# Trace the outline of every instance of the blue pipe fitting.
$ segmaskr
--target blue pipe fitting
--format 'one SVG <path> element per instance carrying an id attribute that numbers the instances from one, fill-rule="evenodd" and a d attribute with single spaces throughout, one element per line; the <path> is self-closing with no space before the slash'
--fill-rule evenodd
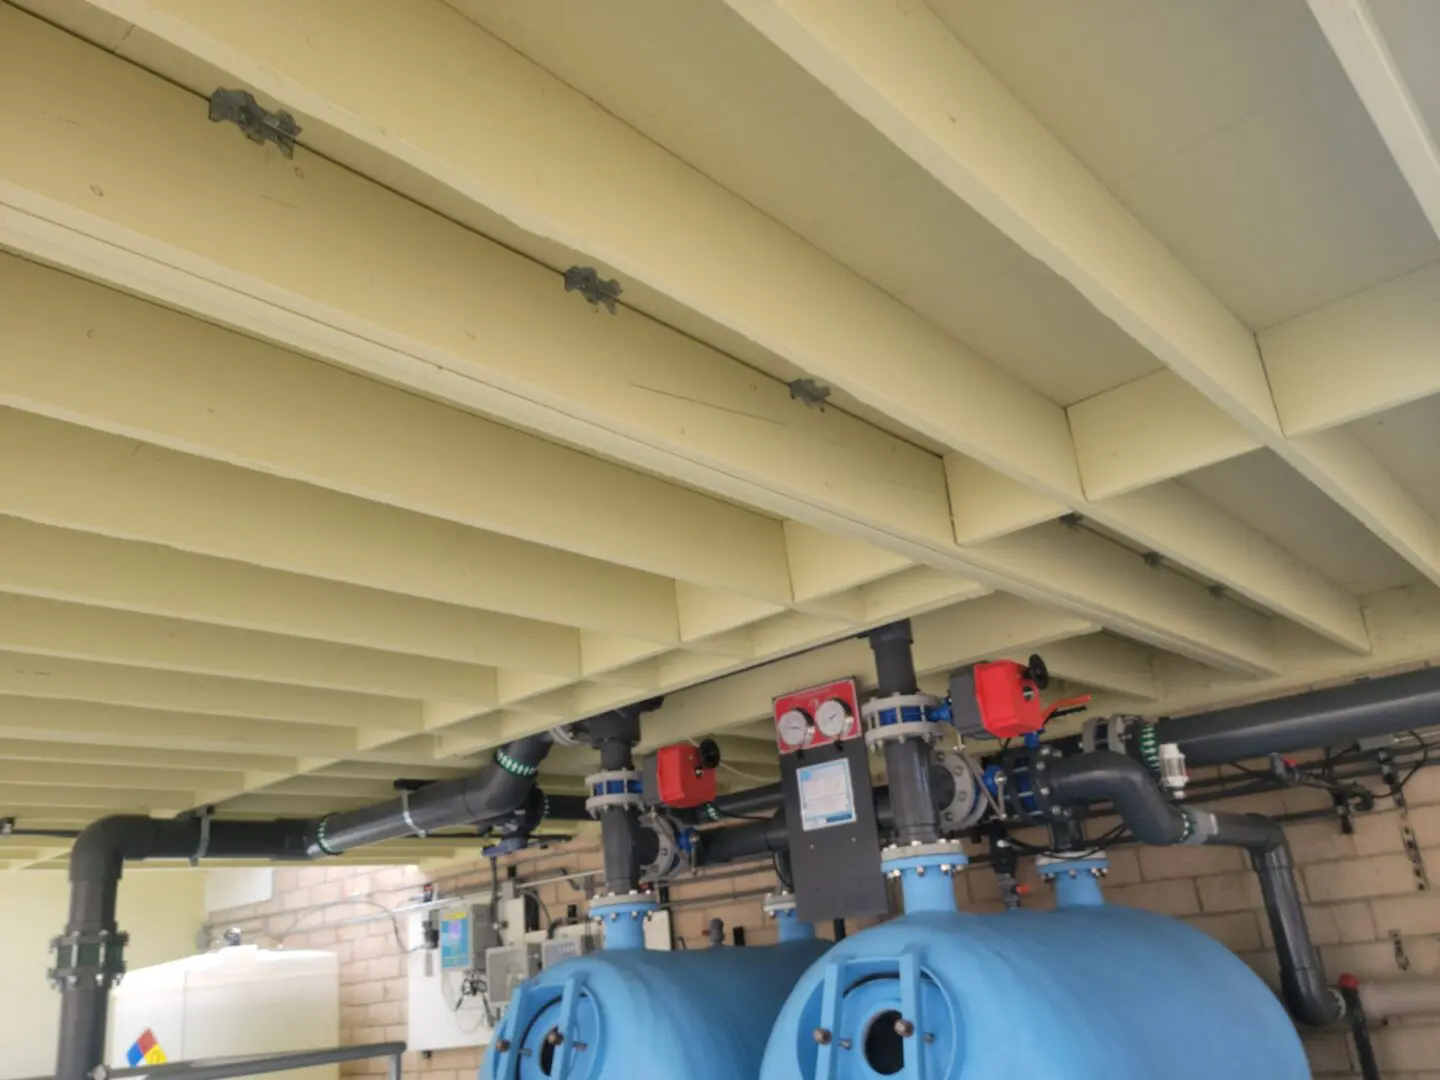
<path id="1" fill-rule="evenodd" d="M 599 897 L 591 902 L 589 912 L 591 919 L 601 924 L 604 931 L 604 950 L 641 950 L 645 948 L 644 931 L 646 918 L 660 907 L 654 898 L 645 894 L 633 893 L 628 895 Z"/>
<path id="2" fill-rule="evenodd" d="M 1037 868 L 1042 879 L 1053 882 L 1056 889 L 1056 900 L 1058 908 L 1092 907 L 1103 906 L 1105 902 L 1100 885 L 1100 879 L 1108 870 L 1108 859 L 1102 854 L 1094 854 L 1081 858 L 1056 857 L 1041 864 Z"/>
<path id="3" fill-rule="evenodd" d="M 906 915 L 922 912 L 953 913 L 957 911 L 953 879 L 968 863 L 968 858 L 956 841 L 941 841 L 933 844 L 912 845 L 908 848 L 890 848 L 882 853 L 882 867 L 887 876 L 900 879 Z"/>
<path id="4" fill-rule="evenodd" d="M 798 941 L 811 941 L 815 939 L 815 932 L 813 924 L 799 920 L 797 902 L 792 893 L 780 892 L 766 897 L 763 907 L 766 915 L 775 919 L 778 932 L 778 941 L 782 944 Z"/>

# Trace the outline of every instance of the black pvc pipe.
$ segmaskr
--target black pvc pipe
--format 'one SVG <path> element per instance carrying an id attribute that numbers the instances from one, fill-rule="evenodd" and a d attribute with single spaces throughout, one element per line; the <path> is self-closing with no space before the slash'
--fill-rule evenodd
<path id="1" fill-rule="evenodd" d="M 1294 1018 L 1313 1026 L 1323 1026 L 1340 1019 L 1344 1012 L 1341 1001 L 1328 983 L 1319 954 L 1310 937 L 1296 880 L 1291 852 L 1281 833 L 1279 843 L 1265 851 L 1252 851 L 1252 860 L 1259 878 L 1267 917 L 1280 961 L 1282 997 Z"/>
<path id="2" fill-rule="evenodd" d="M 1194 844 L 1235 846 L 1248 850 L 1257 874 L 1281 970 L 1282 996 L 1293 1017 L 1319 1027 L 1339 1019 L 1343 1010 L 1327 982 L 1305 920 L 1291 855 L 1282 827 L 1273 819 L 1259 815 L 1213 812 L 1191 807 L 1177 808 L 1158 790 L 1145 766 L 1121 753 L 1097 751 L 1056 761 L 1037 761 L 1031 774 L 1037 786 L 1049 786 L 1051 802 L 1070 803 L 1109 802 L 1138 841 L 1159 845 Z"/>
<path id="3" fill-rule="evenodd" d="M 639 830 L 639 805 L 614 805 L 600 810 L 602 863 L 605 894 L 623 895 L 637 891 L 641 874 L 641 863 L 637 849 Z M 626 772 L 634 770 L 633 750 L 640 738 L 640 714 L 638 708 L 630 707 L 612 711 L 586 721 L 585 725 L 592 747 L 598 751 L 601 770 Z"/>
<path id="4" fill-rule="evenodd" d="M 704 830 L 700 833 L 700 843 L 696 860 L 698 865 L 707 866 L 746 861 L 772 856 L 776 852 L 788 850 L 788 833 L 783 809 L 769 819 Z"/>
<path id="5" fill-rule="evenodd" d="M 1049 785 L 1054 800 L 1071 803 L 1110 802 L 1137 840 L 1152 845 L 1168 845 L 1180 842 L 1188 834 L 1189 826 L 1183 814 L 1166 799 L 1143 766 L 1126 756 L 1112 751 L 1097 751 L 1053 761 L 1036 760 L 1032 765 L 1032 785 L 1042 788 Z"/>
<path id="6" fill-rule="evenodd" d="M 919 737 L 885 742 L 884 751 L 893 818 L 895 844 L 930 843 L 939 839 L 940 833 L 934 794 L 930 788 L 930 747 L 927 741 Z M 882 699 L 896 695 L 912 695 L 918 693 L 918 681 L 912 651 L 913 636 L 909 620 L 903 620 L 877 628 L 866 635 L 874 655 L 877 677 L 877 696 Z"/>
<path id="7" fill-rule="evenodd" d="M 97 820 L 81 832 L 70 853 L 70 915 L 63 935 L 57 939 L 55 977 L 62 996 L 56 1080 L 85 1080 L 105 1059 L 105 1040 L 109 990 L 123 973 L 126 938 L 116 924 L 116 899 L 125 861 L 153 858 L 204 858 L 297 859 L 342 852 L 364 844 L 464 824 L 484 825 L 511 815 L 532 792 L 536 770 L 550 748 L 549 735 L 538 735 L 509 744 L 477 775 L 430 785 L 396 800 L 315 821 L 232 821 L 190 817 L 165 821 L 137 816 L 115 816 Z"/>
<path id="8" fill-rule="evenodd" d="M 1191 766 L 1203 766 L 1307 749 L 1376 736 L 1390 735 L 1435 724 L 1440 718 L 1440 668 L 1431 668 L 1237 707 L 1158 721 L 1155 733 L 1157 741 L 1177 743 Z"/>
<path id="9" fill-rule="evenodd" d="M 1339 981 L 1339 991 L 1345 1004 L 1352 1039 L 1363 1080 L 1383 1080 L 1371 1037 L 1367 1018 L 1362 1004 L 1357 982 L 1353 976 L 1342 975 Z"/>
<path id="10" fill-rule="evenodd" d="M 542 733 L 509 743 L 477 774 L 433 784 L 384 803 L 327 816 L 317 823 L 308 847 L 310 856 L 335 855 L 361 846 L 414 835 L 460 824 L 488 825 L 509 815 L 524 802 L 534 784 L 534 776 L 552 745 L 549 733 Z"/>
<path id="11" fill-rule="evenodd" d="M 115 923 L 116 899 L 125 859 L 204 857 L 239 858 L 305 857 L 307 821 L 203 821 L 198 818 L 159 820 L 138 816 L 114 816 L 98 820 L 82 831 L 71 851 L 69 872 L 71 884 L 69 919 L 57 946 L 56 976 L 62 997 L 56 1072 L 57 1080 L 82 1080 L 105 1060 L 108 993 L 124 972 L 123 955 L 126 938 Z"/>
<path id="12" fill-rule="evenodd" d="M 865 635 L 871 647 L 876 667 L 878 696 L 885 697 L 896 694 L 915 694 L 918 689 L 918 681 L 912 653 L 913 636 L 909 620 L 902 620 L 876 628 Z"/>
<path id="13" fill-rule="evenodd" d="M 585 806 L 586 796 L 545 793 L 546 808 L 545 819 L 556 821 L 588 821 L 593 820 Z"/>
<path id="14" fill-rule="evenodd" d="M 784 802 L 783 784 L 775 783 L 751 789 L 717 796 L 712 805 L 722 814 L 749 816 L 772 812 L 780 808 Z"/>

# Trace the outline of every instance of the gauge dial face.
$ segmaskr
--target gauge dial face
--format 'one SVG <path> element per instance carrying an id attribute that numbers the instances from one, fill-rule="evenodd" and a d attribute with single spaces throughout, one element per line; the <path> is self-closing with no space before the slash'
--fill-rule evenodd
<path id="1" fill-rule="evenodd" d="M 837 738 L 843 735 L 850 726 L 851 718 L 850 711 L 845 702 L 838 698 L 829 698 L 819 705 L 816 711 L 815 720 L 818 730 L 828 738 Z"/>
<path id="2" fill-rule="evenodd" d="M 801 709 L 791 709 L 782 714 L 777 721 L 777 732 L 782 745 L 791 748 L 804 746 L 810 732 L 811 718 Z"/>

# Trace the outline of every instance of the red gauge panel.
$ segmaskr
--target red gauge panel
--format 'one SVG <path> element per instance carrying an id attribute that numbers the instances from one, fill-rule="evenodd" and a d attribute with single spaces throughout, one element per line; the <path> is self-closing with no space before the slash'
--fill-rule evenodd
<path id="1" fill-rule="evenodd" d="M 859 737 L 862 731 L 859 708 L 857 684 L 854 679 L 844 679 L 780 696 L 773 701 L 777 745 L 781 753 L 789 753 Z"/>

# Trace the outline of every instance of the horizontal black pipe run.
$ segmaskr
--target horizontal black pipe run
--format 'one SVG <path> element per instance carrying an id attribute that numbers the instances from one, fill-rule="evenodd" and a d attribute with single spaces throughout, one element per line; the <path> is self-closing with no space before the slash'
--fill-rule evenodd
<path id="1" fill-rule="evenodd" d="M 83 1080 L 104 1061 L 108 992 L 124 971 L 124 938 L 116 923 L 116 900 L 124 861 L 154 858 L 306 858 L 308 821 L 205 821 L 199 818 L 160 820 L 139 816 L 113 816 L 96 821 L 82 832 L 71 850 L 69 872 L 71 887 L 69 918 L 57 950 L 56 977 L 62 993 L 60 1031 L 56 1073 L 58 1080 Z"/>
<path id="2" fill-rule="evenodd" d="M 532 794 L 535 775 L 551 744 L 549 735 L 539 735 L 507 744 L 479 774 L 430 785 L 379 805 L 311 821 L 235 821 L 196 816 L 167 820 L 122 815 L 99 819 L 81 832 L 71 850 L 69 870 L 71 886 L 69 920 L 56 945 L 55 978 L 62 995 L 56 1080 L 86 1080 L 104 1062 L 108 992 L 123 974 L 125 937 L 115 923 L 118 888 L 125 861 L 165 858 L 299 859 L 338 854 L 361 845 L 463 825 L 485 825 L 514 815 Z"/>
<path id="3" fill-rule="evenodd" d="M 1276 753 L 1287 753 L 1427 727 L 1440 721 L 1440 668 L 1432 668 L 1269 700 L 1260 703 L 1158 721 L 1155 733 L 1158 743 L 1177 742 L 1190 765 L 1199 766 L 1224 763 Z"/>
<path id="4" fill-rule="evenodd" d="M 784 801 L 783 785 L 778 782 L 751 789 L 717 796 L 712 805 L 723 815 L 755 815 L 771 812 L 780 808 Z"/>
<path id="5" fill-rule="evenodd" d="M 1043 776 L 1053 802 L 1073 804 L 1107 801 L 1138 840 L 1156 845 L 1199 844 L 1243 847 L 1249 851 L 1259 882 L 1280 966 L 1283 998 L 1293 1017 L 1305 1023 L 1320 1026 L 1339 1020 L 1344 1009 L 1327 982 L 1305 920 L 1289 848 L 1283 829 L 1275 820 L 1261 815 L 1214 812 L 1192 807 L 1177 808 L 1164 797 L 1143 765 L 1128 756 L 1109 750 L 1044 762 Z"/>
<path id="6" fill-rule="evenodd" d="M 549 734 L 543 733 L 507 744 L 480 773 L 429 785 L 393 800 L 351 811 L 330 815 L 318 822 L 308 848 L 311 856 L 333 855 L 378 842 L 412 836 L 460 824 L 487 825 L 505 817 L 523 805 L 534 784 L 534 778 L 552 743 Z"/>

